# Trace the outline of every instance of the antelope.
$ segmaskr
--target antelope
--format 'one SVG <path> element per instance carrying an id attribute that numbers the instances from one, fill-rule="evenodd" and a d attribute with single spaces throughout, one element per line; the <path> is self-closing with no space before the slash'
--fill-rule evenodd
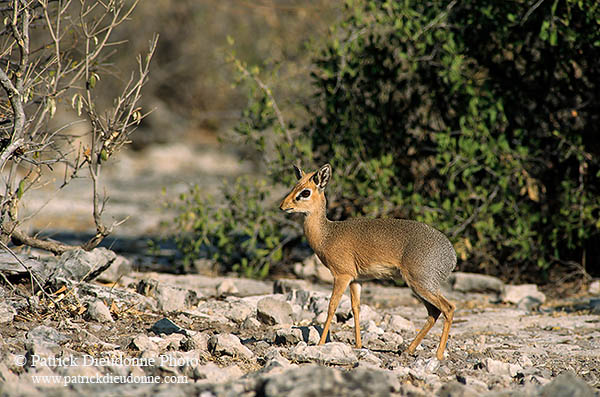
<path id="1" fill-rule="evenodd" d="M 359 319 L 361 286 L 360 281 L 371 279 L 394 278 L 402 277 L 429 313 L 426 322 L 406 351 L 412 355 L 442 313 L 445 320 L 436 358 L 442 361 L 456 307 L 441 294 L 440 285 L 454 269 L 457 261 L 455 250 L 446 236 L 429 225 L 412 220 L 379 218 L 375 219 L 357 218 L 340 221 L 332 221 L 327 218 L 325 189 L 330 180 L 332 171 L 330 164 L 325 164 L 316 171 L 307 174 L 294 165 L 297 182 L 290 192 L 281 202 L 280 209 L 288 213 L 304 213 L 304 232 L 309 244 L 321 261 L 330 271 L 333 277 L 333 289 L 329 303 L 326 321 L 318 345 L 325 344 L 332 320 L 344 291 L 349 285 L 355 329 L 355 347 L 362 348 Z"/>

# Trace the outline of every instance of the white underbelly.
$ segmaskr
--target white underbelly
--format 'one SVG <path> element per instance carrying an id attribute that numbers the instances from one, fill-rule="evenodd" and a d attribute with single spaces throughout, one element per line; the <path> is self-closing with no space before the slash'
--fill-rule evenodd
<path id="1" fill-rule="evenodd" d="M 388 264 L 380 263 L 376 263 L 364 267 L 359 269 L 358 277 L 360 280 L 377 279 L 395 279 L 401 277 L 400 269 L 398 267 Z"/>

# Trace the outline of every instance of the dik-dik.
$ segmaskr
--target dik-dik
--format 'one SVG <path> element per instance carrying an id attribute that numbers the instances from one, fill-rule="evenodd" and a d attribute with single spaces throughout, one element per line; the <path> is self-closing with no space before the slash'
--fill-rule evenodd
<path id="1" fill-rule="evenodd" d="M 441 340 L 437 352 L 437 358 L 441 361 L 446 346 L 455 308 L 440 292 L 440 285 L 456 266 L 456 254 L 450 241 L 439 231 L 423 223 L 398 219 L 351 219 L 343 221 L 329 221 L 326 215 L 326 200 L 324 191 L 331 177 L 331 166 L 327 163 L 317 171 L 307 174 L 294 166 L 298 182 L 280 204 L 281 210 L 291 213 L 301 213 L 305 214 L 304 231 L 308 242 L 322 262 L 331 272 L 334 279 L 327 317 L 319 344 L 325 343 L 332 320 L 343 293 L 350 285 L 351 305 L 354 319 L 356 348 L 362 348 L 359 320 L 361 280 L 368 279 L 395 278 L 402 276 L 408 285 L 429 311 L 427 321 L 407 350 L 411 355 L 442 313 L 445 319 Z"/>

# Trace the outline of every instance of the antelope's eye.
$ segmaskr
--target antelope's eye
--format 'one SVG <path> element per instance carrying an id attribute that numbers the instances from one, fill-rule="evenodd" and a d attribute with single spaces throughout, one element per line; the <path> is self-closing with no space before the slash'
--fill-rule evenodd
<path id="1" fill-rule="evenodd" d="M 308 189 L 304 189 L 303 192 L 302 190 L 298 196 L 298 198 L 307 198 L 311 195 L 311 191 Z"/>

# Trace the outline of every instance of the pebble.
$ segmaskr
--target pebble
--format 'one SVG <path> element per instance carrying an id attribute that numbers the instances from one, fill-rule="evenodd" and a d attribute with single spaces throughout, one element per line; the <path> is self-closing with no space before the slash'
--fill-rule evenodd
<path id="1" fill-rule="evenodd" d="M 198 301 L 196 295 L 193 291 L 185 289 L 162 284 L 159 284 L 156 290 L 155 297 L 157 301 L 159 310 L 161 310 L 168 313 L 182 311 L 188 308 Z"/>
<path id="2" fill-rule="evenodd" d="M 186 335 L 190 332 L 176 324 L 171 320 L 165 317 L 155 322 L 150 329 L 158 335 L 162 334 L 169 335 L 175 333 Z"/>
<path id="3" fill-rule="evenodd" d="M 101 323 L 114 322 L 114 320 L 108 308 L 102 300 L 96 300 L 89 303 L 87 310 L 87 314 L 90 319 L 97 321 Z"/>
<path id="4" fill-rule="evenodd" d="M 320 338 L 319 331 L 313 326 L 309 327 L 303 326 L 298 327 L 287 327 L 281 328 L 276 331 L 275 338 L 275 343 L 280 344 L 296 344 L 299 342 L 305 342 L 309 344 L 314 345 L 318 343 Z"/>
<path id="5" fill-rule="evenodd" d="M 491 358 L 486 358 L 484 361 L 484 366 L 490 374 L 499 375 L 506 375 L 512 377 L 516 377 L 518 373 L 522 371 L 522 367 L 516 364 L 502 362 Z"/>
<path id="6" fill-rule="evenodd" d="M 544 294 L 540 291 L 538 289 L 537 285 L 533 284 L 525 284 L 521 285 L 506 285 L 502 294 L 501 298 L 503 302 L 518 304 L 521 300 L 525 298 L 534 299 L 540 302 L 540 304 L 545 302 L 546 298 Z"/>
<path id="7" fill-rule="evenodd" d="M 391 315 L 386 323 L 386 327 L 388 331 L 393 332 L 405 331 L 410 332 L 414 332 L 416 328 L 413 322 L 399 315 Z"/>
<path id="8" fill-rule="evenodd" d="M 452 285 L 454 290 L 462 292 L 485 292 L 502 293 L 505 284 L 499 279 L 495 277 L 487 275 L 461 272 L 452 273 L 449 281 Z"/>
<path id="9" fill-rule="evenodd" d="M 250 359 L 254 358 L 254 353 L 246 347 L 242 345 L 240 339 L 236 335 L 230 334 L 218 334 L 220 335 L 215 335 L 208 340 L 208 349 L 213 355 L 218 356 L 225 355 L 235 357 L 242 357 L 246 359 Z"/>
<path id="10" fill-rule="evenodd" d="M 273 283 L 224 278 L 202 278 L 197 276 L 151 275 L 132 272 L 126 284 L 146 296 L 119 286 L 110 287 L 81 281 L 73 291 L 87 306 L 86 323 L 58 322 L 51 318 L 27 330 L 22 327 L 33 324 L 14 314 L 29 306 L 6 288 L 0 291 L 0 317 L 15 322 L 15 328 L 0 337 L 0 368 L 3 396 L 45 394 L 46 386 L 32 385 L 31 375 L 85 375 L 186 376 L 190 383 L 183 385 L 105 385 L 103 391 L 107 395 L 171 395 L 231 396 L 235 395 L 294 396 L 340 394 L 346 395 L 485 396 L 489 397 L 521 392 L 525 395 L 593 396 L 593 390 L 585 382 L 593 372 L 583 372 L 590 366 L 585 361 L 580 378 L 573 374 L 560 374 L 561 364 L 556 362 L 556 353 L 564 354 L 566 367 L 576 354 L 583 362 L 596 354 L 592 341 L 597 335 L 589 313 L 565 313 L 558 318 L 543 312 L 528 313 L 546 299 L 535 286 L 504 286 L 503 299 L 518 306 L 461 307 L 460 297 L 488 302 L 468 292 L 449 292 L 450 299 L 460 307 L 451 334 L 451 352 L 442 362 L 434 358 L 441 329 L 439 322 L 425 339 L 415 358 L 405 354 L 404 333 L 415 333 L 415 323 L 422 324 L 425 314 L 410 295 L 409 289 L 367 285 L 366 291 L 376 291 L 361 307 L 362 349 L 354 349 L 354 321 L 347 292 L 343 297 L 331 329 L 337 341 L 317 346 L 330 295 L 329 286 L 312 285 L 304 280 L 282 280 Z M 183 364 L 160 366 L 133 366 L 70 368 L 24 368 L 16 364 L 20 354 L 38 354 L 45 357 L 65 357 L 71 354 L 83 354 L 81 346 L 93 355 L 150 358 L 164 356 Z M 134 335 L 115 338 L 111 328 L 123 326 L 130 316 L 113 316 L 104 302 L 114 303 L 119 308 L 134 308 L 152 316 L 165 310 L 169 294 L 181 295 L 172 308 L 183 307 L 179 315 L 148 317 Z M 86 394 L 95 395 L 99 391 L 91 386 L 78 385 L 71 388 L 60 388 L 60 395 Z M 214 299 L 214 292 L 220 284 L 225 292 L 227 284 L 236 286 L 238 293 L 224 292 Z M 586 308 L 596 308 L 597 297 L 586 298 Z M 22 345 L 23 351 L 5 351 Z M 75 327 L 79 327 L 78 337 L 72 337 Z M 408 306 L 397 309 L 398 301 Z M 197 290 L 206 295 L 200 301 Z M 461 368 L 461 376 L 456 376 L 457 368 Z"/>
<path id="11" fill-rule="evenodd" d="M 348 365 L 355 364 L 358 360 L 358 359 L 352 347 L 345 343 L 339 342 L 332 342 L 319 346 L 309 346 L 304 342 L 299 342 L 290 352 L 290 358 L 299 362 L 312 362 L 327 365 Z"/>
<path id="12" fill-rule="evenodd" d="M 0 304 L 0 323 L 9 323 L 13 321 L 14 317 L 16 314 L 16 310 L 9 304 L 5 301 L 1 301 Z"/>
<path id="13" fill-rule="evenodd" d="M 158 352 L 159 349 L 157 343 L 151 340 L 148 336 L 144 334 L 140 334 L 133 338 L 128 346 L 133 349 L 144 352 Z"/>
<path id="14" fill-rule="evenodd" d="M 234 281 L 230 279 L 226 279 L 217 285 L 216 290 L 217 297 L 218 296 L 229 295 L 233 295 L 238 293 L 239 291 Z"/>
<path id="15" fill-rule="evenodd" d="M 282 325 L 293 324 L 292 316 L 293 312 L 291 305 L 286 301 L 270 297 L 266 297 L 257 302 L 257 318 L 266 325 Z"/>
<path id="16" fill-rule="evenodd" d="M 596 280 L 591 283 L 590 283 L 589 287 L 588 292 L 593 295 L 600 295 L 600 280 Z"/>
<path id="17" fill-rule="evenodd" d="M 65 252 L 61 255 L 55 268 L 50 277 L 50 283 L 55 284 L 57 280 L 67 280 L 71 282 L 76 282 L 89 281 L 93 280 L 97 277 L 110 266 L 117 256 L 114 252 L 102 247 L 87 251 L 80 248 Z"/>

